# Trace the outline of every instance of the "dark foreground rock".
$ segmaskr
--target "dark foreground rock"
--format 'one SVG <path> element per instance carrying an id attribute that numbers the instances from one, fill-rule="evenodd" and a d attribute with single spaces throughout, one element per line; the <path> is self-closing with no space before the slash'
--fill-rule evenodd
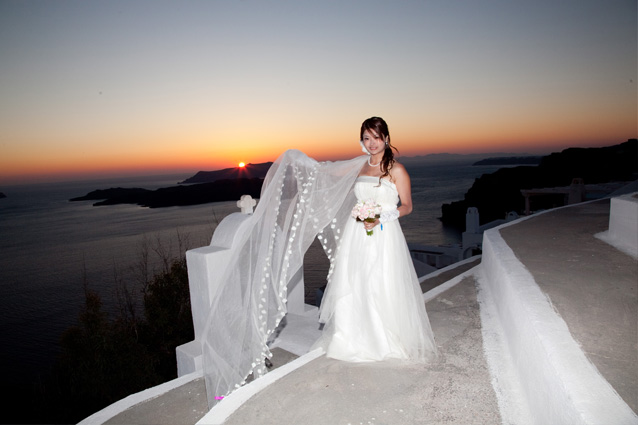
<path id="1" fill-rule="evenodd" d="M 72 201 L 101 200 L 92 205 L 96 206 L 123 204 L 135 204 L 152 208 L 195 205 L 213 202 L 239 200 L 242 195 L 248 194 L 255 198 L 260 196 L 263 179 L 256 178 L 252 179 L 241 178 L 237 179 L 218 180 L 211 183 L 205 183 L 186 186 L 176 186 L 151 190 L 139 188 L 114 188 L 93 191 L 84 196 L 70 199 Z"/>
<path id="2" fill-rule="evenodd" d="M 481 224 L 504 218 L 510 210 L 522 214 L 526 204 L 520 189 L 544 188 L 569 186 L 574 178 L 582 178 L 585 184 L 593 184 L 617 181 L 632 181 L 638 179 L 638 139 L 631 139 L 622 144 L 599 148 L 570 148 L 558 153 L 553 153 L 543 158 L 538 166 L 523 166 L 500 169 L 493 173 L 477 178 L 462 200 L 442 205 L 442 215 L 441 219 L 444 223 L 461 229 L 465 228 L 465 216 L 468 207 L 478 207 Z M 535 201 L 536 208 L 550 208 L 562 204 L 564 195 L 553 195 Z"/>
<path id="3" fill-rule="evenodd" d="M 2 198 L 6 198 L 6 195 L 4 193 L 0 192 L 0 200 Z"/>

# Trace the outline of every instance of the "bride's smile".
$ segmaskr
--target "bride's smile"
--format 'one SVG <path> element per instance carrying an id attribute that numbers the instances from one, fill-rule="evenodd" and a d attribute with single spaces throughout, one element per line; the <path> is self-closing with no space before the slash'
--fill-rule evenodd
<path id="1" fill-rule="evenodd" d="M 382 137 L 378 134 L 370 130 L 365 129 L 362 140 L 367 151 L 373 156 L 382 155 L 385 149 L 385 142 Z"/>

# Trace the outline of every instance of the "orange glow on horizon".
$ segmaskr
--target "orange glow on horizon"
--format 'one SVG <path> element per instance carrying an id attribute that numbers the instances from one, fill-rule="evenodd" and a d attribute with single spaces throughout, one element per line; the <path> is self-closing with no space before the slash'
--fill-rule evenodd
<path id="1" fill-rule="evenodd" d="M 287 149 L 298 149 L 318 161 L 331 161 L 352 158 L 362 154 L 355 134 L 353 139 L 351 132 L 339 132 L 336 136 L 323 134 L 310 140 L 297 137 L 289 137 L 257 143 L 245 140 L 231 140 L 218 145 L 210 142 L 176 146 L 168 143 L 155 146 L 155 150 L 134 149 L 113 151 L 104 146 L 92 151 L 90 157 L 84 156 L 89 152 L 82 150 L 57 152 L 46 148 L 39 154 L 31 153 L 9 152 L 0 165 L 0 185 L 48 181 L 79 180 L 96 178 L 150 175 L 184 174 L 238 167 L 242 168 L 249 163 L 257 164 L 273 161 Z M 459 154 L 496 153 L 547 154 L 571 147 L 609 146 L 624 142 L 633 135 L 620 136 L 627 131 L 620 130 L 580 137 L 568 134 L 555 133 L 544 139 L 533 133 L 515 139 L 512 132 L 503 135 L 495 132 L 489 137 L 483 134 L 470 137 L 466 134 L 444 134 L 397 126 L 397 131 L 392 132 L 392 142 L 399 150 L 398 158 L 443 153 Z M 245 158 L 237 163 L 236 157 Z"/>

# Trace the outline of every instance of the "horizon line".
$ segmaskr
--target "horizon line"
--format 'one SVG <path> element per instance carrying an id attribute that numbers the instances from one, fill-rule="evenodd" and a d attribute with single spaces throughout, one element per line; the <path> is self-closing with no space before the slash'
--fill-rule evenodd
<path id="1" fill-rule="evenodd" d="M 76 174 L 72 172 L 46 173 L 30 175 L 10 176 L 0 177 L 3 180 L 8 179 L 8 181 L 0 181 L 0 188 L 26 185 L 89 182 L 103 180 L 121 180 L 133 178 L 142 178 L 180 176 L 205 172 L 210 172 L 240 168 L 238 166 L 212 169 L 203 169 L 179 167 L 174 168 L 150 169 L 108 170 L 104 170 L 93 172 L 80 172 Z M 442 152 L 434 152 L 425 154 L 397 155 L 398 159 L 424 159 L 428 157 L 447 156 L 459 158 L 483 156 L 486 158 L 512 156 L 510 157 L 545 156 L 568 149 L 581 148 L 599 148 L 618 145 L 637 138 L 629 138 L 622 142 L 592 146 L 572 146 L 560 149 L 554 149 L 546 147 L 538 152 L 514 152 L 499 151 L 495 152 L 481 151 L 466 153 Z M 335 161 L 350 158 L 341 155 L 327 159 L 322 158 L 321 161 Z M 276 159 L 264 162 L 246 162 L 246 165 L 257 165 L 275 161 Z"/>

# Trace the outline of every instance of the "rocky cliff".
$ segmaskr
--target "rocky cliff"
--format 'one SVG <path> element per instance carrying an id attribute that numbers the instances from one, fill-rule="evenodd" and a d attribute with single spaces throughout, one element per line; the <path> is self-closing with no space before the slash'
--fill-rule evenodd
<path id="1" fill-rule="evenodd" d="M 571 148 L 543 157 L 538 166 L 523 166 L 500 169 L 493 173 L 477 178 L 462 200 L 442 205 L 442 215 L 441 220 L 445 223 L 461 229 L 465 228 L 465 215 L 468 207 L 478 207 L 481 224 L 504 218 L 508 211 L 515 211 L 522 215 L 524 208 L 524 198 L 520 191 L 524 189 L 569 186 L 574 178 L 582 178 L 586 184 L 605 183 L 615 181 L 632 181 L 638 179 L 638 139 L 631 139 L 619 145 L 597 148 Z M 550 208 L 555 205 L 556 200 L 548 198 L 534 203 L 540 208 Z M 544 206 L 542 202 L 549 203 Z"/>

